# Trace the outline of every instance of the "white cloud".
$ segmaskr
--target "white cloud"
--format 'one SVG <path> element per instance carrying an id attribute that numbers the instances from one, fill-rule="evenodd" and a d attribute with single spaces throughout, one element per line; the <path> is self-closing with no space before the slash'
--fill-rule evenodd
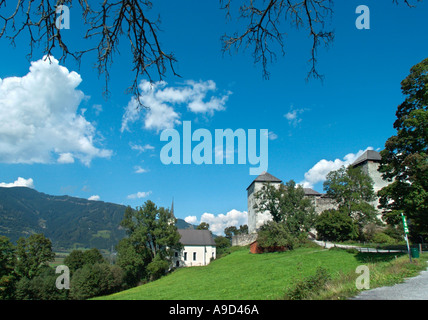
<path id="1" fill-rule="evenodd" d="M 147 191 L 149 192 L 138 192 L 134 194 L 128 195 L 127 198 L 130 199 L 136 199 L 145 198 L 149 196 L 150 194 L 151 196 L 152 191 Z"/>
<path id="2" fill-rule="evenodd" d="M 135 171 L 134 172 L 139 174 L 148 172 L 149 171 L 145 169 L 140 166 L 135 166 L 134 169 Z"/>
<path id="3" fill-rule="evenodd" d="M 94 110 L 96 115 L 98 116 L 103 110 L 103 109 L 102 105 L 98 104 L 94 104 L 92 107 Z"/>
<path id="4" fill-rule="evenodd" d="M 226 227 L 233 226 L 239 227 L 240 225 L 244 225 L 248 223 L 248 215 L 246 211 L 240 211 L 233 209 L 225 214 L 220 214 L 216 215 L 209 213 L 203 213 L 200 219 L 200 223 L 205 222 L 209 224 L 209 228 L 214 234 L 221 235 Z M 184 219 L 187 223 L 198 224 L 197 218 L 194 216 L 189 216 Z"/>
<path id="5" fill-rule="evenodd" d="M 234 155 L 236 151 L 235 149 L 230 149 L 227 145 L 225 146 L 215 146 L 213 149 L 215 159 L 228 159 L 234 157 Z"/>
<path id="6" fill-rule="evenodd" d="M 95 146 L 96 128 L 85 119 L 82 110 L 78 111 L 78 107 L 85 97 L 82 91 L 77 89 L 82 80 L 79 74 L 59 65 L 58 61 L 51 56 L 51 60 L 45 58 L 31 63 L 30 71 L 24 77 L 11 77 L 0 80 L 0 142 L 0 162 L 7 163 L 53 163 L 57 157 L 59 163 L 69 163 L 76 158 L 88 166 L 93 159 L 99 157 L 105 158 L 111 156 L 111 150 L 100 149 Z"/>
<path id="7" fill-rule="evenodd" d="M 90 197 L 89 196 L 88 200 L 93 201 L 99 201 L 100 200 L 100 196 L 98 195 L 94 195 Z"/>
<path id="8" fill-rule="evenodd" d="M 293 105 L 292 107 L 291 105 L 290 110 L 288 113 L 284 114 L 284 116 L 288 121 L 290 126 L 296 127 L 302 120 L 302 119 L 299 115 L 306 111 L 308 109 L 294 109 Z"/>
<path id="9" fill-rule="evenodd" d="M 32 178 L 27 179 L 21 178 L 23 177 L 18 177 L 18 179 L 12 183 L 0 183 L 0 187 L 8 188 L 15 187 L 26 187 L 34 189 L 34 182 Z"/>
<path id="10" fill-rule="evenodd" d="M 58 161 L 58 163 L 66 164 L 69 163 L 74 163 L 74 158 L 72 154 L 70 153 L 61 153 L 59 157 L 57 161 Z"/>
<path id="11" fill-rule="evenodd" d="M 151 144 L 147 144 L 143 146 L 135 144 L 133 144 L 132 142 L 129 144 L 132 150 L 134 150 L 138 151 L 139 154 L 148 150 L 154 150 L 155 148 L 156 147 L 149 145 Z"/>
<path id="12" fill-rule="evenodd" d="M 278 135 L 271 131 L 268 131 L 267 136 L 269 140 L 276 140 L 278 137 Z"/>
<path id="13" fill-rule="evenodd" d="M 131 99 L 126 108 L 122 121 L 121 131 L 129 130 L 129 124 L 136 122 L 142 119 L 145 129 L 158 131 L 171 128 L 181 123 L 179 113 L 175 111 L 174 107 L 180 105 L 185 104 L 190 112 L 213 115 L 214 111 L 220 111 L 225 109 L 225 105 L 231 92 L 219 97 L 214 96 L 208 97 L 208 93 L 216 91 L 216 85 L 212 80 L 196 82 L 192 80 L 187 80 L 183 86 L 173 87 L 168 87 L 166 82 L 162 81 L 151 83 L 143 79 L 139 86 L 141 94 L 138 101 L 135 97 Z"/>
<path id="14" fill-rule="evenodd" d="M 308 171 L 304 175 L 305 179 L 300 183 L 303 187 L 308 188 L 312 188 L 317 183 L 325 181 L 327 175 L 330 171 L 337 170 L 342 166 L 346 166 L 351 164 L 367 150 L 373 150 L 372 146 L 364 150 L 359 150 L 356 154 L 350 153 L 344 156 L 344 158 L 342 159 L 329 160 L 323 159 L 319 161 Z"/>
<path id="15" fill-rule="evenodd" d="M 184 219 L 185 221 L 186 222 L 190 224 L 197 224 L 197 220 L 198 221 L 196 216 L 189 216 Z"/>

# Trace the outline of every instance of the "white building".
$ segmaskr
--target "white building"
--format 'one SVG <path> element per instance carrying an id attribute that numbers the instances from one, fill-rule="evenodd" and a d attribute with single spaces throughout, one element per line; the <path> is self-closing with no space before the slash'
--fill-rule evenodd
<path id="1" fill-rule="evenodd" d="M 181 236 L 180 242 L 185 246 L 181 252 L 176 252 L 174 259 L 174 266 L 177 267 L 204 266 L 209 264 L 211 260 L 216 258 L 216 244 L 213 239 L 211 232 L 208 230 L 182 229 L 178 229 L 178 231 Z"/>

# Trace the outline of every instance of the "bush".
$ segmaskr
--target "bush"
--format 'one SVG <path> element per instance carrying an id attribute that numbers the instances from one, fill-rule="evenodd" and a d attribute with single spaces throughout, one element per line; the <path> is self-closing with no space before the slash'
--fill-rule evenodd
<path id="1" fill-rule="evenodd" d="M 281 222 L 278 223 L 273 221 L 269 221 L 260 228 L 257 239 L 258 246 L 262 248 L 266 251 L 271 251 L 276 249 L 283 248 L 289 250 L 293 250 L 295 243 L 295 239 L 291 235 L 288 230 L 285 224 Z"/>
<path id="2" fill-rule="evenodd" d="M 82 300 L 101 295 L 111 294 L 118 291 L 122 288 L 123 278 L 123 271 L 117 266 L 112 266 L 106 263 L 97 263 L 93 265 L 87 264 L 75 272 L 72 277 L 70 287 L 70 298 L 77 300 Z"/>
<path id="3" fill-rule="evenodd" d="M 24 277 L 19 280 L 16 285 L 15 299 L 20 300 L 66 300 L 68 297 L 68 290 L 60 290 L 56 288 L 56 280 L 58 276 L 53 268 L 48 267 L 44 266 L 40 274 L 31 279 Z"/>
<path id="4" fill-rule="evenodd" d="M 216 255 L 218 259 L 224 255 L 225 255 L 229 254 L 231 245 L 231 243 L 230 239 L 227 238 L 222 236 L 219 236 L 214 239 L 214 240 L 216 244 Z"/>
<path id="5" fill-rule="evenodd" d="M 395 244 L 397 241 L 393 238 L 386 234 L 382 232 L 378 233 L 373 236 L 373 242 L 380 244 Z"/>
<path id="6" fill-rule="evenodd" d="M 77 270 L 83 267 L 84 265 L 89 264 L 103 263 L 106 262 L 100 251 L 96 247 L 88 250 L 83 251 L 79 250 L 74 250 L 64 259 L 64 263 L 69 269 L 72 274 Z"/>
<path id="7" fill-rule="evenodd" d="M 294 286 L 294 287 L 287 292 L 284 297 L 287 300 L 302 300 L 307 299 L 313 294 L 315 294 L 325 287 L 326 284 L 331 278 L 326 268 L 318 267 L 316 271 L 315 275 L 309 276 L 298 282 Z"/>
<path id="8" fill-rule="evenodd" d="M 383 232 L 384 233 L 395 240 L 396 243 L 402 242 L 403 240 L 403 230 L 400 226 L 400 228 L 388 225 Z"/>
<path id="9" fill-rule="evenodd" d="M 348 216 L 346 212 L 332 209 L 323 211 L 316 219 L 315 224 L 315 228 L 318 234 L 318 238 L 329 241 L 344 241 L 358 238 L 358 228 L 354 223 L 351 217 Z"/>
<path id="10" fill-rule="evenodd" d="M 150 275 L 150 280 L 152 281 L 158 279 L 167 273 L 168 270 L 170 266 L 170 264 L 167 260 L 163 259 L 158 255 L 156 255 L 154 259 L 148 264 L 147 269 Z"/>

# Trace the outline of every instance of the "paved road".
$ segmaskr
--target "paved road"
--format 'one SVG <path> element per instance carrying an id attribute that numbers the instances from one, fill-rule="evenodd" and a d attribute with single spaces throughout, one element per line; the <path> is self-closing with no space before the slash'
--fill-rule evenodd
<path id="1" fill-rule="evenodd" d="M 421 272 L 418 276 L 408 279 L 403 283 L 388 287 L 382 287 L 364 291 L 357 296 L 350 299 L 353 300 L 428 300 L 428 270 Z"/>
<path id="2" fill-rule="evenodd" d="M 363 291 L 358 295 L 350 299 L 353 300 L 428 300 L 428 270 L 425 270 L 415 277 L 407 279 L 402 283 L 387 287 L 382 287 L 369 290 Z M 333 246 L 344 248 L 354 248 L 363 252 L 384 252 L 388 252 L 388 250 L 382 250 L 362 248 L 354 246 L 340 245 L 336 245 L 332 243 L 319 241 L 313 241 L 321 246 L 328 248 L 335 247 Z M 394 250 L 389 251 L 394 253 Z"/>
<path id="3" fill-rule="evenodd" d="M 323 241 L 313 240 L 313 242 L 325 248 L 329 248 L 336 247 L 344 249 L 356 249 L 361 252 L 385 253 L 402 252 L 407 252 L 407 249 L 406 251 L 398 250 L 386 250 L 374 248 L 361 247 L 350 245 L 341 245 Z"/>

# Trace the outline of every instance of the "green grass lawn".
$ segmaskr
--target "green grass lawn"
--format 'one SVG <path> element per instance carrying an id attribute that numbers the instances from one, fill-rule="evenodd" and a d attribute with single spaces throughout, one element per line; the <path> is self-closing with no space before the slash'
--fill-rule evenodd
<path id="1" fill-rule="evenodd" d="M 250 254 L 248 248 L 244 247 L 220 259 L 213 261 L 210 265 L 202 267 L 181 268 L 156 281 L 108 296 L 98 298 L 98 299 L 139 300 L 153 299 L 158 300 L 190 300 L 194 299 L 209 300 L 251 300 L 282 299 L 286 290 L 290 289 L 297 281 L 314 274 L 319 266 L 326 268 L 333 279 L 338 279 L 350 274 L 356 277 L 355 270 L 357 266 L 364 264 L 382 263 L 386 264 L 395 259 L 396 254 L 373 254 L 353 253 L 342 250 L 328 250 L 318 247 L 309 247 L 299 248 L 292 251 L 278 253 Z"/>

